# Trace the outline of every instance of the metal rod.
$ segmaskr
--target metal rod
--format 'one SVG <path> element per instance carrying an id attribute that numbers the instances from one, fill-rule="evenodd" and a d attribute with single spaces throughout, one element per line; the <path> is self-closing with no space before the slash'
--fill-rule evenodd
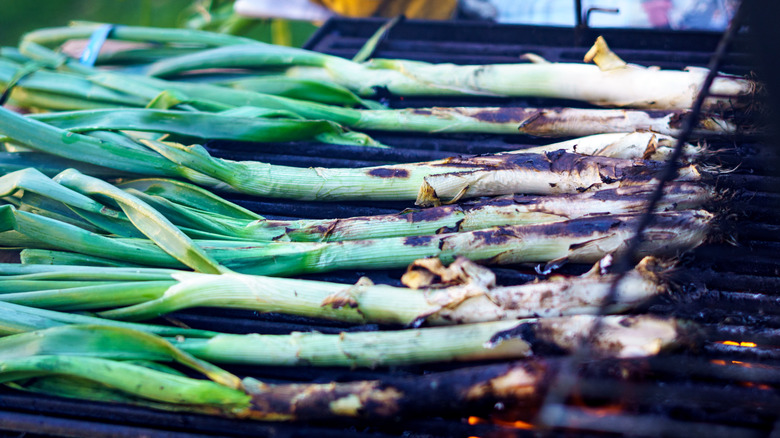
<path id="1" fill-rule="evenodd" d="M 583 13 L 582 0 L 574 0 L 575 11 L 576 17 L 575 15 L 575 20 L 577 28 L 580 28 L 583 24 Z"/>
<path id="2" fill-rule="evenodd" d="M 705 100 L 729 45 L 741 25 L 744 12 L 743 2 L 741 2 L 738 10 L 728 28 L 722 37 L 708 66 L 709 72 L 703 83 L 691 110 L 683 120 L 682 127 L 673 152 L 662 171 L 658 184 L 649 198 L 645 212 L 640 218 L 633 236 L 629 241 L 624 251 L 616 256 L 611 270 L 617 275 L 608 294 L 603 301 L 600 315 L 614 301 L 619 283 L 630 269 L 633 257 L 642 241 L 642 233 L 652 222 L 655 208 L 662 197 L 665 185 L 675 177 L 678 170 L 679 161 L 682 156 L 683 146 L 692 133 L 693 128 L 697 122 Z M 559 372 L 554 378 L 536 421 L 540 426 L 555 427 L 566 422 L 563 402 L 577 385 L 576 364 L 592 355 L 589 346 L 592 340 L 598 337 L 601 327 L 601 320 L 597 319 L 582 345 L 569 359 L 564 362 Z"/>

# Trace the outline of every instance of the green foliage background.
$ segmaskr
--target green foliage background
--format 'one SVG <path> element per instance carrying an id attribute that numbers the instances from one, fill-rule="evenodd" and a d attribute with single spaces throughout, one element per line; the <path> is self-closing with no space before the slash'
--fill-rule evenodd
<path id="1" fill-rule="evenodd" d="M 0 45 L 16 46 L 23 33 L 39 28 L 65 25 L 74 20 L 106 22 L 120 24 L 165 27 L 182 27 L 186 20 L 197 13 L 194 5 L 200 3 L 192 0 L 38 0 L 34 2 L 7 0 L 3 0 L 0 16 Z M 290 43 L 295 46 L 301 46 L 316 28 L 313 24 L 302 22 L 277 22 L 276 26 L 286 27 L 289 31 Z M 245 35 L 264 41 L 274 41 L 271 20 L 261 20 Z"/>

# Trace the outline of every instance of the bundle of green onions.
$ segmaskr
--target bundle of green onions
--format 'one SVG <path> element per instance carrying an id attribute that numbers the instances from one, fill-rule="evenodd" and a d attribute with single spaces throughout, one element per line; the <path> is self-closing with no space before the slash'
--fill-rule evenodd
<path id="1" fill-rule="evenodd" d="M 105 110 L 59 116 L 42 116 L 43 120 L 62 121 L 61 126 L 71 129 L 119 129 L 130 124 L 134 127 L 162 118 L 160 111 L 172 108 L 194 112 L 189 119 L 224 120 L 201 112 L 207 112 L 235 118 L 238 135 L 233 134 L 226 139 L 258 141 L 285 141 L 309 138 L 346 144 L 373 144 L 370 138 L 355 132 L 347 132 L 336 123 L 357 130 L 406 131 L 436 133 L 470 133 L 525 134 L 540 136 L 581 136 L 607 132 L 618 133 L 646 130 L 663 135 L 674 135 L 678 130 L 683 113 L 621 110 L 505 108 L 427 108 L 394 110 L 386 109 L 353 109 L 264 94 L 249 90 L 237 90 L 206 84 L 154 80 L 139 76 L 109 72 L 98 72 L 85 76 L 48 70 L 38 70 L 26 76 L 12 89 L 11 102 L 21 107 L 37 110 Z M 745 129 L 714 115 L 708 115 L 698 123 L 695 134 L 701 136 L 732 134 Z M 23 65 L 0 58 L 0 84 L 7 84 L 25 71 Z M 150 126 L 160 126 L 163 122 L 167 128 L 174 129 L 184 121 L 165 119 Z M 226 138 L 225 128 L 211 127 L 217 130 L 212 138 Z M 131 107 L 146 107 L 158 110 L 146 112 L 128 111 Z M 282 130 L 277 133 L 263 132 L 272 128 Z M 108 110 L 117 111 L 113 117 Z"/>
<path id="2" fill-rule="evenodd" d="M 402 382 L 361 381 L 337 384 L 293 384 L 271 385 L 249 378 L 241 379 L 203 360 L 239 363 L 302 363 L 368 366 L 397 363 L 412 363 L 440 358 L 467 360 L 494 357 L 528 357 L 536 343 L 556 345 L 564 351 L 572 349 L 578 339 L 596 321 L 591 315 L 570 318 L 470 325 L 466 326 L 381 333 L 360 333 L 336 335 L 296 334 L 284 336 L 254 335 L 227 335 L 189 330 L 190 337 L 164 338 L 145 332 L 153 326 L 137 325 L 133 328 L 110 325 L 55 325 L 47 329 L 21 332 L 0 339 L 0 381 L 19 389 L 70 397 L 136 404 L 162 409 L 206 413 L 235 417 L 274 420 L 369 416 L 390 417 L 410 413 L 406 408 L 418 394 L 413 388 L 420 381 Z M 594 350 L 609 357 L 633 357 L 650 355 L 692 341 L 690 328 L 677 320 L 649 317 L 605 317 L 602 321 L 602 336 L 592 344 Z M 456 386 L 444 385 L 439 392 L 434 384 L 426 392 L 426 399 L 451 396 L 450 390 L 463 385 L 478 387 L 508 371 L 486 378 L 476 371 Z M 16 317 L 39 324 L 49 316 L 57 317 L 56 311 L 44 316 L 34 310 L 1 302 L 4 312 L 3 321 Z M 208 380 L 186 376 L 163 362 L 173 362 L 203 374 Z M 525 387 L 540 385 L 545 373 L 539 368 L 536 373 L 525 372 Z M 529 400 L 513 391 L 504 391 L 502 400 L 513 403 Z M 497 387 L 495 392 L 481 391 L 481 396 L 467 395 L 470 400 L 488 400 L 503 392 Z M 516 375 L 524 369 L 522 365 L 511 370 Z M 515 375 L 511 385 L 520 383 Z"/>
<path id="3" fill-rule="evenodd" d="M 5 48 L 0 59 L 0 83 L 18 82 L 11 95 L 12 101 L 23 107 L 56 110 L 137 106 L 150 106 L 164 109 L 173 106 L 191 110 L 218 111 L 249 105 L 270 112 L 283 112 L 286 117 L 294 115 L 314 120 L 330 120 L 352 129 L 391 130 L 426 132 L 481 132 L 506 134 L 525 133 L 543 136 L 577 136 L 608 132 L 627 132 L 648 129 L 661 134 L 677 133 L 682 115 L 680 111 L 655 112 L 619 110 L 504 108 L 430 108 L 399 110 L 380 109 L 378 104 L 362 100 L 328 79 L 294 79 L 278 76 L 235 80 L 213 84 L 188 81 L 163 81 L 138 75 L 91 69 L 50 51 L 40 44 L 52 46 L 72 38 L 85 37 L 97 28 L 93 25 L 78 25 L 74 27 L 46 29 L 30 33 L 24 38 L 19 51 Z M 226 38 L 204 32 L 119 26 L 112 33 L 113 38 L 132 41 L 168 43 L 173 50 L 191 51 L 195 48 L 223 47 L 218 49 L 245 52 L 260 51 L 259 61 L 268 61 L 267 68 L 299 62 L 316 64 L 323 60 L 367 68 L 362 64 L 302 50 L 268 45 L 240 38 Z M 696 133 L 702 135 L 721 135 L 742 130 L 732 123 L 710 114 L 697 125 Z M 196 53 L 188 56 L 204 59 L 203 64 L 187 61 L 186 68 L 208 68 L 221 62 L 208 53 Z M 662 76 L 698 76 L 701 72 L 655 72 Z M 743 88 L 754 87 L 750 82 L 729 78 L 720 78 L 726 83 L 732 82 Z M 611 93 L 618 90 L 607 77 L 600 86 Z M 521 64 L 512 66 L 493 66 L 489 68 L 536 68 L 539 64 Z M 574 67 L 599 70 L 594 66 L 548 64 L 564 69 Z M 372 66 L 365 79 L 376 79 L 382 76 Z M 695 93 L 695 87 L 687 83 L 687 93 Z M 567 90 L 572 87 L 557 87 L 553 83 L 550 89 Z M 357 104 L 370 109 L 347 108 Z M 543 83 L 536 82 L 531 88 L 542 87 Z M 172 58 L 170 62 L 179 63 L 178 58 Z M 649 88 L 643 81 L 643 90 Z M 423 88 L 432 84 L 425 82 Z"/>
<path id="4" fill-rule="evenodd" d="M 224 272 L 223 264 L 230 269 L 261 275 L 284 275 L 354 268 L 399 268 L 419 258 L 437 256 L 449 262 L 459 255 L 491 263 L 547 262 L 558 264 L 567 261 L 593 263 L 610 252 L 620 249 L 631 234 L 632 215 L 590 215 L 586 205 L 582 210 L 560 207 L 558 213 L 538 215 L 526 209 L 526 219 L 509 219 L 503 223 L 533 223 L 529 225 L 497 225 L 482 221 L 473 222 L 474 231 L 457 231 L 467 215 L 455 216 L 453 229 L 438 227 L 439 234 L 424 234 L 425 230 L 412 230 L 408 236 L 322 242 L 279 242 L 280 225 L 262 231 L 259 239 L 252 237 L 251 229 L 269 226 L 264 222 L 247 223 L 246 219 L 257 219 L 243 210 L 201 190 L 181 184 L 162 183 L 162 187 L 190 189 L 181 197 L 183 203 L 157 202 L 181 225 L 181 229 L 143 199 L 156 200 L 148 195 L 139 196 L 73 170 L 63 172 L 52 181 L 33 169 L 10 174 L 0 180 L 0 194 L 11 195 L 24 188 L 25 197 L 0 207 L 0 230 L 12 244 L 47 250 L 43 252 L 27 250 L 22 255 L 29 262 L 56 255 L 58 263 L 66 263 L 66 254 L 48 251 L 53 248 L 83 254 L 67 263 L 84 263 L 89 258 L 94 263 L 102 263 L 176 267 L 188 266 L 203 272 Z M 704 240 L 711 215 L 703 211 L 686 210 L 661 212 L 647 234 L 664 234 L 666 239 L 647 239 L 640 248 L 640 255 L 672 255 L 699 245 Z M 680 201 L 674 208 L 706 202 L 707 192 L 692 186 L 693 192 L 687 192 L 684 187 L 670 187 L 671 202 Z M 238 220 L 185 206 L 197 199 L 204 199 L 239 218 Z M 524 215 L 510 205 L 509 209 L 480 210 L 471 218 L 487 217 L 499 224 L 504 214 Z M 336 229 L 336 222 L 313 224 L 325 236 Z M 149 181 L 140 181 L 150 193 L 159 192 Z M 357 222 L 357 229 L 376 220 L 367 218 Z M 388 222 L 389 234 L 398 234 L 392 225 Z M 107 206 L 90 197 L 113 202 Z M 580 214 L 581 218 L 561 220 L 567 216 Z M 447 221 L 445 209 L 440 209 L 441 219 Z M 631 202 L 622 202 L 624 208 L 631 210 Z M 111 205 L 118 205 L 123 214 L 113 209 Z M 592 205 L 605 206 L 605 202 L 597 201 Z M 242 223 L 251 226 L 247 234 Z M 662 204 L 663 210 L 675 204 Z M 194 242 L 184 231 L 196 237 Z M 285 230 L 283 235 L 296 235 Z M 557 202 L 568 203 L 566 197 Z"/>
<path id="5" fill-rule="evenodd" d="M 645 198 L 653 186 L 643 185 L 570 195 L 544 196 L 510 196 L 375 216 L 318 220 L 268 220 L 195 185 L 174 180 L 148 178 L 121 182 L 116 186 L 155 209 L 192 238 L 203 238 L 256 241 L 338 241 L 428 235 L 446 232 L 473 231 L 504 225 L 526 225 L 558 222 L 611 212 L 615 214 L 636 214 L 642 212 Z M 107 183 L 85 177 L 75 170 L 64 171 L 52 180 L 33 167 L 0 176 L 0 196 L 11 196 L 7 200 L 23 210 L 65 221 L 91 231 L 103 229 L 115 235 L 129 237 L 138 236 L 137 230 L 124 214 L 85 195 L 94 195 L 101 186 L 104 192 L 120 193 Z M 659 212 L 699 208 L 715 198 L 710 189 L 696 183 L 676 182 L 666 187 L 665 195 L 658 208 Z"/>
<path id="6" fill-rule="evenodd" d="M 183 31 L 176 35 L 172 31 L 162 32 L 156 29 L 119 26 L 113 30 L 114 38 L 133 41 L 190 42 L 212 48 L 155 62 L 148 68 L 148 75 L 167 76 L 188 71 L 215 68 L 256 68 L 273 72 L 285 67 L 291 77 L 325 79 L 351 89 L 362 96 L 372 96 L 379 87 L 398 95 L 450 95 L 535 96 L 580 100 L 604 106 L 667 109 L 686 109 L 690 107 L 707 72 L 700 69 L 690 69 L 686 71 L 666 71 L 626 64 L 610 50 L 600 37 L 585 57 L 585 61 L 592 61 L 597 65 L 550 63 L 537 56 L 529 56 L 531 63 L 521 64 L 459 66 L 449 64 L 432 64 L 416 61 L 378 59 L 362 63 L 305 50 L 264 44 L 241 38 L 220 36 L 203 32 Z M 56 45 L 69 39 L 89 37 L 97 26 L 88 25 L 37 31 L 27 34 L 22 41 L 22 51 L 29 54 L 34 45 Z M 710 107 L 732 105 L 753 92 L 755 86 L 749 81 L 733 77 L 718 77 L 713 86 L 713 97 L 706 103 Z"/>
<path id="7" fill-rule="evenodd" d="M 703 243 L 714 215 L 700 209 L 717 197 L 696 165 L 684 165 L 666 189 L 636 254 L 638 263 L 611 292 L 615 277 L 601 261 L 624 250 L 657 180 L 675 142 L 674 135 L 706 72 L 673 72 L 626 65 L 599 39 L 587 57 L 598 65 L 552 64 L 531 55 L 527 64 L 476 66 L 437 65 L 399 60 L 351 60 L 207 32 L 116 26 L 111 38 L 131 43 L 131 49 L 101 54 L 97 62 L 112 69 L 88 67 L 50 49 L 69 40 L 89 38 L 98 26 L 81 24 L 28 33 L 18 49 L 0 49 L 0 85 L 11 88 L 11 103 L 33 111 L 63 111 L 25 116 L 0 108 L 0 141 L 10 145 L 0 156 L 0 248 L 20 248 L 22 264 L 0 264 L 0 381 L 19 389 L 57 395 L 235 417 L 275 420 L 351 417 L 395 418 L 420 408 L 419 387 L 426 387 L 425 402 L 530 402 L 556 364 L 544 359 L 477 371 L 464 380 L 458 372 L 389 381 L 274 385 L 234 375 L 212 364 L 372 367 L 451 361 L 534 358 L 541 347 L 572 353 L 584 341 L 592 352 L 608 357 L 645 357 L 695 340 L 695 327 L 678 320 L 645 315 L 596 317 L 600 313 L 626 312 L 667 291 L 667 264 L 654 257 L 672 257 Z M 386 148 L 357 130 L 590 136 L 537 148 L 488 155 L 350 169 L 302 168 L 216 158 L 196 142 L 212 139 L 261 142 L 312 141 Z M 140 323 L 191 307 L 235 308 L 360 324 L 382 324 L 401 329 L 337 334 L 239 335 Z M 318 201 L 373 200 L 414 201 L 423 208 L 389 215 L 320 220 L 270 220 L 226 200 L 203 187 L 268 197 Z M 606 106 L 649 108 L 653 111 L 537 108 L 431 108 L 390 110 L 370 100 L 378 86 L 398 95 L 516 95 L 574 99 Z M 577 277 L 556 276 L 523 285 L 497 287 L 494 273 L 474 262 L 485 264 L 533 263 L 546 273 L 567 262 L 596 264 L 589 272 Z M 275 277 L 347 269 L 404 268 L 403 287 L 375 283 L 364 277 L 354 284 Z M 736 77 L 718 77 L 706 107 L 740 106 L 756 85 Z M 734 124 L 712 115 L 698 125 L 701 136 L 736 132 Z M 266 76 L 199 74 L 204 69 L 236 67 Z M 687 157 L 701 156 L 703 149 L 685 144 Z M 597 325 L 599 337 L 586 336 Z"/>
<path id="8" fill-rule="evenodd" d="M 476 197 L 518 193 L 539 194 L 570 193 L 650 183 L 661 169 L 659 163 L 601 157 L 585 157 L 560 151 L 542 155 L 518 153 L 447 159 L 430 162 L 346 169 L 298 168 L 255 162 L 235 162 L 213 157 L 200 145 L 185 146 L 175 143 L 141 139 L 141 143 L 101 139 L 60 129 L 0 108 L 0 133 L 20 145 L 62 157 L 133 174 L 185 178 L 199 184 L 224 187 L 251 195 L 308 200 L 416 200 L 416 204 L 424 206 Z M 678 180 L 698 180 L 701 174 L 694 165 L 680 169 Z"/>
<path id="9" fill-rule="evenodd" d="M 565 108 L 469 107 L 445 107 L 398 109 L 382 109 L 370 104 L 371 109 L 356 109 L 306 101 L 304 97 L 318 94 L 315 84 L 304 95 L 269 95 L 254 89 L 234 89 L 207 84 L 154 80 L 145 77 L 107 72 L 98 72 L 83 77 L 42 69 L 29 74 L 12 89 L 11 102 L 18 106 L 34 110 L 54 110 L 123 109 L 146 106 L 160 110 L 168 109 L 197 110 L 239 118 L 243 117 L 262 118 L 267 124 L 290 125 L 302 116 L 313 121 L 328 120 L 355 130 L 392 131 L 434 133 L 487 133 L 508 135 L 523 134 L 547 137 L 583 136 L 604 133 L 622 133 L 645 130 L 663 135 L 676 135 L 685 111 L 659 111 Z M 708 114 L 695 125 L 694 136 L 701 137 L 736 134 L 748 129 L 713 114 Z M 7 84 L 24 70 L 23 65 L 0 59 L 0 85 Z M 312 130 L 311 123 L 297 123 L 301 128 L 300 138 Z M 269 141 L 256 135 L 244 138 L 253 141 Z M 332 140 L 350 143 L 343 135 Z M 321 133 L 318 138 L 330 139 Z"/>

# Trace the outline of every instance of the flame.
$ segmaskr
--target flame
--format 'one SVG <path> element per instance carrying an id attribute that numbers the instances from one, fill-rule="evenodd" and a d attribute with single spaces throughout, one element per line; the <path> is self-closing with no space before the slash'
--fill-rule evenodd
<path id="1" fill-rule="evenodd" d="M 518 429 L 529 430 L 535 428 L 532 424 L 522 421 L 509 421 L 492 418 L 491 420 L 480 418 L 481 417 L 470 416 L 467 421 L 469 425 L 473 425 L 491 423 L 497 425 L 506 427 L 510 427 Z"/>
<path id="2" fill-rule="evenodd" d="M 736 341 L 720 341 L 716 343 L 719 343 L 723 345 L 734 346 L 740 347 L 753 348 L 757 347 L 757 344 L 753 342 L 745 341 L 738 342 Z"/>

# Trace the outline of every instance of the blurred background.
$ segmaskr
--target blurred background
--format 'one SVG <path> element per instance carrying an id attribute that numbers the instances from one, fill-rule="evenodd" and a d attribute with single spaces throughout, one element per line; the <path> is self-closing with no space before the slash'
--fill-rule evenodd
<path id="1" fill-rule="evenodd" d="M 170 0 L 40 0 L 33 4 L 26 2 L 3 2 L 2 27 L 0 34 L 0 45 L 15 46 L 23 33 L 44 27 L 65 25 L 74 20 L 104 22 L 118 24 L 163 27 L 188 27 L 227 32 L 249 36 L 264 41 L 287 45 L 301 46 L 318 27 L 309 21 L 272 18 L 245 19 L 233 14 L 233 1 Z M 277 0 L 281 5 L 286 2 Z"/>
<path id="2" fill-rule="evenodd" d="M 572 26 L 576 25 L 574 0 L 251 0 L 41 0 L 37 0 L 32 8 L 28 2 L 3 2 L 3 31 L 0 35 L 1 45 L 16 45 L 23 32 L 47 26 L 62 26 L 73 20 L 106 22 L 120 24 L 167 27 L 187 27 L 248 36 L 263 41 L 295 46 L 301 46 L 317 28 L 317 24 L 336 14 L 359 17 L 376 16 L 390 17 L 403 14 L 410 18 L 435 19 L 469 19 L 541 25 Z M 734 11 L 736 0 L 582 0 L 583 12 L 587 13 L 589 25 L 595 27 L 653 27 L 658 28 L 719 30 L 725 28 Z"/>

